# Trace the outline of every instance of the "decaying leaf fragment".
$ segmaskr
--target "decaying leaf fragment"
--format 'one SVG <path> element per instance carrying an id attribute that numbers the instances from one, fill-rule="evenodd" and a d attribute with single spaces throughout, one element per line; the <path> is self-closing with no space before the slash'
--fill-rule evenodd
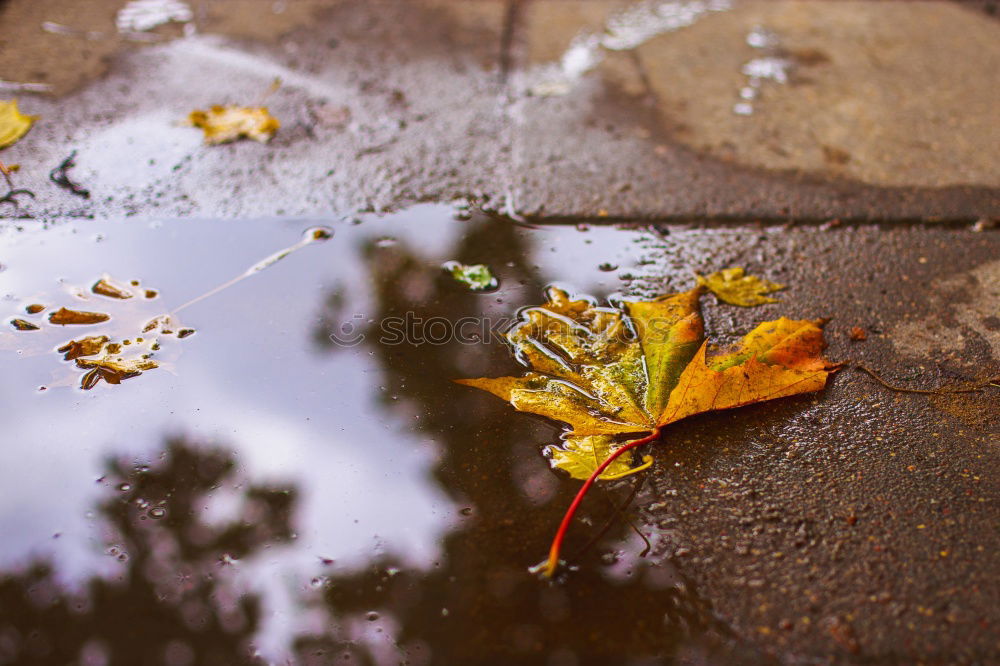
<path id="1" fill-rule="evenodd" d="M 468 265 L 455 261 L 445 262 L 442 267 L 449 272 L 456 281 L 475 291 L 482 291 L 495 289 L 499 286 L 497 280 L 488 266 L 483 264 Z"/>
<path id="2" fill-rule="evenodd" d="M 124 380 L 137 376 L 144 372 L 158 367 L 158 363 L 145 355 L 128 358 L 107 352 L 103 357 L 97 359 L 77 358 L 75 362 L 78 368 L 89 370 L 81 379 L 81 388 L 88 390 L 94 387 L 101 379 L 110 384 L 119 384 Z"/>
<path id="3" fill-rule="evenodd" d="M 111 317 L 104 313 L 92 312 L 73 310 L 63 307 L 49 315 L 49 322 L 56 325 L 86 325 L 95 324 L 107 321 Z"/>
<path id="4" fill-rule="evenodd" d="M 27 133 L 38 116 L 24 115 L 18 109 L 16 100 L 0 101 L 0 149 L 13 145 Z"/>
<path id="5" fill-rule="evenodd" d="M 104 277 L 94 283 L 91 289 L 93 293 L 111 298 L 122 299 L 122 300 L 132 298 L 133 294 L 130 290 L 123 286 L 116 284 L 108 277 Z"/>
<path id="6" fill-rule="evenodd" d="M 635 447 L 656 440 L 662 427 L 696 414 L 735 407 L 822 389 L 835 366 L 823 358 L 822 321 L 780 319 L 759 324 L 733 348 L 709 354 L 698 301 L 705 288 L 700 284 L 691 290 L 648 301 L 623 302 L 620 307 L 600 307 L 587 299 L 575 299 L 562 289 L 550 288 L 547 304 L 523 310 L 520 322 L 506 334 L 519 360 L 530 369 L 523 376 L 455 380 L 461 384 L 485 390 L 511 403 L 517 409 L 568 423 L 561 445 L 546 449 L 553 465 L 586 482 L 565 517 L 544 570 L 549 576 L 555 571 L 561 539 L 580 499 L 595 480 L 621 477 L 635 470 L 629 456 Z M 643 468 L 651 463 L 647 455 Z"/>
<path id="7" fill-rule="evenodd" d="M 785 285 L 778 284 L 755 276 L 746 275 L 743 267 L 733 267 L 716 272 L 704 277 L 700 275 L 696 275 L 699 284 L 704 286 L 724 302 L 733 305 L 749 307 L 770 303 L 776 303 L 781 301 L 765 295 L 784 289 Z"/>
<path id="8" fill-rule="evenodd" d="M 215 145 L 237 140 L 243 136 L 262 143 L 268 142 L 280 127 L 279 121 L 271 115 L 267 107 L 247 107 L 214 105 L 208 111 L 198 110 L 192 111 L 187 118 L 187 124 L 203 129 L 205 144 Z"/>
<path id="9" fill-rule="evenodd" d="M 103 335 L 99 336 L 90 336 L 76 340 L 72 340 L 59 347 L 57 351 L 64 354 L 64 360 L 74 360 L 81 357 L 94 355 L 98 354 L 109 340 L 108 336 Z"/>
<path id="10" fill-rule="evenodd" d="M 10 322 L 15 329 L 20 331 L 39 330 L 39 326 L 31 322 L 18 318 L 13 318 Z"/>
<path id="11" fill-rule="evenodd" d="M 156 291 L 142 287 L 137 279 L 123 283 L 105 275 L 90 284 L 89 291 L 98 298 L 93 298 L 80 288 L 70 290 L 78 301 L 92 304 L 100 302 L 104 312 L 92 312 L 63 307 L 50 311 L 46 317 L 38 316 L 48 307 L 39 303 L 30 303 L 23 308 L 29 316 L 36 315 L 33 322 L 27 319 L 12 319 L 11 323 L 16 329 L 42 331 L 32 336 L 38 353 L 56 348 L 65 361 L 71 361 L 76 368 L 85 371 L 79 379 L 80 387 L 86 390 L 93 388 L 103 380 L 110 384 L 119 384 L 124 380 L 170 363 L 162 359 L 161 341 L 170 336 L 180 339 L 193 334 L 195 329 L 183 328 L 172 314 L 163 314 L 154 300 L 158 295 Z M 46 342 L 46 334 L 54 334 L 65 325 L 93 325 L 90 335 L 56 343 Z M 18 350 L 23 349 L 23 343 L 18 341 Z"/>

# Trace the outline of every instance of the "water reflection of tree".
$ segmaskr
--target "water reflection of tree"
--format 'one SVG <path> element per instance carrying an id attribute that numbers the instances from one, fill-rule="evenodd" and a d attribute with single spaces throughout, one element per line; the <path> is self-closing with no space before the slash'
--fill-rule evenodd
<path id="1" fill-rule="evenodd" d="M 67 589 L 59 579 L 57 564 L 38 560 L 22 571 L 0 574 L 0 664 L 81 664 L 134 665 L 143 664 L 212 665 L 256 663 L 248 644 L 260 626 L 260 602 L 256 596 L 239 592 L 228 582 L 225 567 L 270 545 L 290 540 L 291 516 L 297 498 L 295 489 L 247 485 L 242 488 L 237 515 L 220 524 L 208 524 L 201 519 L 208 496 L 222 486 L 236 482 L 234 457 L 224 451 L 196 447 L 179 438 L 169 440 L 156 465 L 136 468 L 126 460 L 109 461 L 106 482 L 110 496 L 98 506 L 98 515 L 107 528 L 108 556 L 120 563 L 121 570 L 114 578 L 93 577 L 80 590 Z"/>
<path id="2" fill-rule="evenodd" d="M 334 617 L 361 616 L 372 610 L 390 616 L 398 626 L 397 645 L 414 663 L 625 663 L 627 659 L 672 655 L 693 636 L 703 636 L 717 629 L 707 610 L 671 571 L 661 567 L 645 568 L 612 583 L 593 549 L 567 585 L 547 585 L 530 576 L 525 569 L 539 560 L 577 484 L 556 481 L 537 452 L 537 443 L 554 439 L 553 427 L 524 415 L 516 417 L 500 402 L 451 383 L 451 378 L 509 371 L 512 364 L 504 345 L 421 344 L 417 341 L 391 346 L 368 343 L 380 362 L 393 402 L 409 405 L 417 427 L 437 439 L 444 451 L 435 477 L 451 496 L 471 509 L 470 515 L 445 539 L 440 564 L 429 572 L 395 571 L 400 565 L 390 559 L 375 562 L 366 570 L 331 580 L 324 598 Z M 438 258 L 420 257 L 399 244 L 370 250 L 371 271 L 377 291 L 376 321 L 410 312 L 425 322 L 438 317 L 452 322 L 471 314 L 510 313 L 519 303 L 497 303 L 494 297 L 469 293 L 435 268 Z M 524 287 L 513 298 L 535 301 L 545 285 L 530 262 L 526 235 L 512 226 L 480 220 L 471 224 L 450 257 L 466 263 L 486 263 L 499 270 L 504 283 Z M 346 637 L 330 634 L 300 638 L 298 647 L 315 655 L 334 655 Z M 611 504 L 595 496 L 589 504 L 595 532 Z M 552 492 L 532 492 L 531 479 L 541 474 Z M 588 538 L 587 529 L 575 530 L 576 548 Z M 359 658 L 366 653 L 358 644 L 345 653 Z"/>
<path id="3" fill-rule="evenodd" d="M 458 527 L 445 538 L 439 563 L 429 571 L 414 571 L 387 555 L 362 570 L 325 577 L 321 594 L 303 594 L 300 603 L 329 617 L 325 631 L 300 629 L 289 650 L 297 663 L 568 664 L 658 662 L 720 629 L 704 606 L 667 567 L 638 567 L 632 575 L 611 579 L 597 549 L 591 549 L 567 585 L 544 585 L 525 571 L 543 555 L 552 531 L 577 486 L 552 474 L 538 454 L 538 443 L 552 440 L 558 431 L 549 424 L 512 411 L 494 398 L 451 384 L 450 378 L 511 370 L 509 355 L 503 345 L 423 344 L 412 342 L 393 346 L 372 344 L 369 348 L 381 364 L 388 414 L 396 410 L 443 447 L 435 475 L 440 486 L 465 508 Z M 233 456 L 173 438 L 151 468 L 136 468 L 127 460 L 109 461 L 106 498 L 96 511 L 110 533 L 108 556 L 119 559 L 121 570 L 116 578 L 93 577 L 78 591 L 61 583 L 56 565 L 40 560 L 22 570 L 0 573 L 0 664 L 135 664 L 218 665 L 256 663 L 249 646 L 261 624 L 261 599 L 238 589 L 227 574 L 229 564 L 289 540 L 297 491 L 242 483 L 237 514 L 225 523 L 207 523 L 202 516 L 206 499 L 237 482 Z M 419 257 L 401 244 L 369 248 L 369 259 L 377 297 L 376 320 L 406 314 L 454 321 L 471 314 L 509 314 L 522 301 L 534 301 L 545 285 L 529 261 L 526 237 L 512 226 L 475 221 L 447 259 L 490 263 L 514 289 L 503 292 L 508 302 L 498 303 L 496 295 L 470 294 L 436 269 L 438 258 Z M 567 552 L 580 548 L 610 512 L 598 494 L 587 503 L 592 525 L 575 529 Z M 373 611 L 390 623 L 380 645 L 360 629 Z M 336 321 L 338 302 L 334 296 L 320 328 Z M 327 330 L 316 330 L 314 340 L 327 340 Z M 611 532 L 612 543 L 625 532 L 620 526 Z M 622 500 L 628 489 L 625 483 L 614 496 Z"/>

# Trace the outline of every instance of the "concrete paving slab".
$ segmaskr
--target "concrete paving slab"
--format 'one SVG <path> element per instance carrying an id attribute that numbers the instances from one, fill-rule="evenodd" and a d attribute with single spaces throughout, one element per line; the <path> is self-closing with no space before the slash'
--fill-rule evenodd
<path id="1" fill-rule="evenodd" d="M 921 2 L 904 5 L 860 2 L 751 2 L 712 15 L 685 30 L 651 39 L 636 49 L 665 122 L 679 142 L 721 159 L 774 170 L 791 169 L 879 185 L 939 187 L 949 185 L 1000 186 L 1000 166 L 988 146 L 1000 144 L 996 110 L 1000 105 L 1000 23 L 955 4 Z"/>
<path id="2" fill-rule="evenodd" d="M 1000 378 L 997 275 L 1000 235 L 930 228 L 733 229 L 715 234 L 675 228 L 648 244 L 648 272 L 636 276 L 631 287 L 661 294 L 667 285 L 683 284 L 692 268 L 735 264 L 790 285 L 779 304 L 756 309 L 706 308 L 709 330 L 737 334 L 778 313 L 793 317 L 833 316 L 826 328 L 830 358 L 846 363 L 821 395 L 699 417 L 670 432 L 650 452 L 659 456 L 653 488 L 643 500 L 645 521 L 662 543 L 661 551 L 711 600 L 712 608 L 744 638 L 780 663 L 987 664 L 1000 659 L 995 599 L 1000 595 L 998 525 L 1000 486 L 993 471 L 1000 462 L 1000 388 L 971 393 L 913 394 L 889 390 L 853 366 L 866 365 L 895 385 L 914 389 L 965 388 Z"/>
<path id="3" fill-rule="evenodd" d="M 890 217 L 951 218 L 974 210 L 993 216 L 1000 171 L 990 151 L 980 149 L 998 139 L 992 110 L 1000 101 L 989 62 L 1000 57 L 1000 23 L 974 11 L 944 3 L 898 5 L 873 3 L 637 3 L 537 0 L 524 6 L 518 32 L 523 63 L 519 85 L 526 95 L 515 114 L 513 192 L 519 209 L 541 216 L 569 216 L 571 211 L 618 216 L 672 216 L 680 210 L 707 216 L 886 219 Z"/>
<path id="4" fill-rule="evenodd" d="M 392 209 L 417 201 L 471 198 L 498 212 L 552 219 L 746 219 L 972 221 L 1000 216 L 994 159 L 978 146 L 991 136 L 988 101 L 999 87 L 975 84 L 989 79 L 996 22 L 983 14 L 935 3 L 917 5 L 913 22 L 941 24 L 944 37 L 968 32 L 982 48 L 978 61 L 956 45 L 962 81 L 939 89 L 962 93 L 940 100 L 938 121 L 921 116 L 928 96 L 914 93 L 898 105 L 915 125 L 885 119 L 890 97 L 853 93 L 849 110 L 815 112 L 853 80 L 906 92 L 943 77 L 948 62 L 911 64 L 915 46 L 877 19 L 879 10 L 863 21 L 833 9 L 827 30 L 795 5 L 735 5 L 721 1 L 650 3 L 475 0 L 274 3 L 261 0 L 192 3 L 192 21 L 155 27 L 150 45 L 113 32 L 118 0 L 99 0 L 82 11 L 77 3 L 6 0 L 0 18 L 5 27 L 0 79 L 49 84 L 60 97 L 19 92 L 23 109 L 42 118 L 24 140 L 2 152 L 3 161 L 22 165 L 15 182 L 38 197 L 0 205 L 0 215 L 53 219 L 63 216 L 218 216 L 304 215 Z M 177 126 L 190 110 L 218 103 L 256 104 L 265 100 L 284 125 L 270 145 L 201 146 L 196 131 Z M 758 112 L 743 118 L 732 113 L 739 70 L 746 34 L 760 19 L 803 61 L 789 84 L 761 83 Z M 841 59 L 855 56 L 845 35 L 853 26 L 889 51 L 885 66 Z M 93 193 L 88 201 L 50 183 L 49 172 L 77 150 L 74 178 Z M 897 151 L 903 126 L 939 133 Z M 843 129 L 859 123 L 873 130 L 862 137 Z M 712 121 L 708 107 L 726 112 L 726 123 Z M 744 121 L 757 129 L 733 143 Z M 789 134 L 771 136 L 777 117 Z M 283 80 L 279 91 L 267 94 L 275 77 Z M 771 150 L 777 144 L 788 146 L 785 156 Z M 668 66 L 683 53 L 683 67 Z"/>

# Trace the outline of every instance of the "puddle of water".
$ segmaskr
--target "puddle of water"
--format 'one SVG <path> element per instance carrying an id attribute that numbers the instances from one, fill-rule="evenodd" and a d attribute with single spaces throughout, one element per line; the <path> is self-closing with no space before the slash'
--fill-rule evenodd
<path id="1" fill-rule="evenodd" d="M 0 454 L 0 534 L 0 665 L 34 658 L 53 663 L 134 663 L 157 653 L 167 663 L 284 663 L 470 663 L 489 658 L 530 663 L 582 663 L 596 657 L 664 659 L 701 640 L 712 623 L 706 610 L 668 566 L 638 560 L 642 544 L 617 527 L 583 558 L 567 585 L 549 586 L 530 576 L 577 484 L 554 473 L 538 452 L 559 430 L 478 393 L 450 383 L 451 378 L 508 373 L 514 366 L 504 345 L 482 343 L 523 305 L 537 303 L 546 284 L 557 282 L 600 298 L 622 289 L 627 277 L 642 292 L 642 232 L 610 229 L 525 229 L 485 219 L 456 220 L 450 207 L 427 204 L 380 220 L 165 221 L 150 224 L 81 222 L 0 235 L 0 305 L 4 315 L 0 346 L 6 431 Z M 111 299 L 90 290 L 105 275 L 157 289 L 149 310 L 181 313 L 196 335 L 170 342 L 170 364 L 121 382 L 79 389 L 80 370 L 54 350 L 87 326 L 19 331 L 9 324 L 32 304 L 65 305 L 79 292 L 106 306 Z M 448 261 L 488 265 L 500 283 L 496 291 L 472 292 L 440 267 Z M 320 223 L 333 229 L 334 238 L 279 254 Z M 597 500 L 577 547 L 609 516 L 611 503 Z M 110 327 L 141 319 L 111 308 Z"/>

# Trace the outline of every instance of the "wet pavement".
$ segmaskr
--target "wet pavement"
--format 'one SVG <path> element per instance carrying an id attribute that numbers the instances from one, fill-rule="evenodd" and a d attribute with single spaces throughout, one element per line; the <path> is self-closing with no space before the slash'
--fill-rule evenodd
<path id="1" fill-rule="evenodd" d="M 21 164 L 16 183 L 36 193 L 19 210 L 5 204 L 1 214 L 53 219 L 62 217 L 306 215 L 390 210 L 418 201 L 467 198 L 508 214 L 565 218 L 975 221 L 1000 214 L 1000 176 L 986 146 L 995 143 L 1000 24 L 985 11 L 958 3 L 887 4 L 850 13 L 819 2 L 814 9 L 780 3 L 547 1 L 401 2 L 191 2 L 190 20 L 136 33 L 114 28 L 119 1 L 45 3 L 9 0 L 0 9 L 6 37 L 0 63 L 2 86 L 42 119 L 23 141 L 4 151 L 4 161 Z M 197 131 L 180 125 L 191 110 L 220 103 L 255 104 L 264 100 L 284 126 L 270 146 L 242 143 L 205 149 Z M 50 183 L 48 173 L 76 150 L 75 178 L 93 194 L 86 200 Z M 32 92 L 40 86 L 65 95 L 58 97 Z"/>
<path id="2" fill-rule="evenodd" d="M 1000 661 L 998 435 L 999 388 L 956 393 L 1000 378 L 1000 193 L 994 145 L 1000 26 L 990 3 L 784 3 L 552 1 L 290 2 L 190 1 L 191 18 L 142 32 L 115 27 L 120 0 L 0 3 L 0 95 L 42 118 L 24 139 L 0 154 L 30 196 L 0 204 L 0 358 L 6 437 L 0 452 L 0 664 L 474 663 L 579 664 L 985 664 Z M 652 297 L 691 286 L 693 275 L 736 265 L 789 286 L 780 304 L 742 310 L 703 299 L 707 330 L 726 343 L 764 319 L 827 317 L 828 357 L 845 364 L 824 392 L 674 423 L 652 450 L 657 462 L 648 474 L 597 488 L 570 533 L 566 553 L 577 568 L 553 586 L 530 577 L 578 483 L 551 469 L 541 450 L 558 439 L 559 427 L 450 382 L 453 378 L 509 374 L 519 367 L 495 335 L 552 283 L 591 297 Z M 180 124 L 190 110 L 218 103 L 266 104 L 283 124 L 272 142 L 203 146 L 200 131 Z M 491 266 L 500 289 L 473 294 L 441 268 L 448 261 Z M 60 308 L 111 315 L 90 325 L 56 325 L 48 318 Z M 102 366 L 74 356 L 88 344 L 119 345 Z M 893 385 L 944 393 L 905 393 L 888 389 L 857 367 L 867 366 Z M 63 175 L 89 192 L 87 198 L 49 177 L 73 153 Z M 126 300 L 92 290 L 100 279 L 134 295 Z"/>

